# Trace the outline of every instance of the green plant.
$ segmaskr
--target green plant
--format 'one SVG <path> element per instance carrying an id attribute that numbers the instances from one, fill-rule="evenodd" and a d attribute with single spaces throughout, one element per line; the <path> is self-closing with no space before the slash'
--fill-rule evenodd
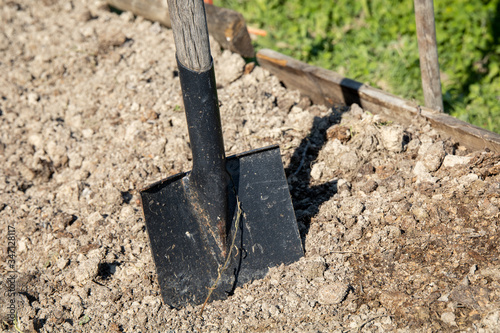
<path id="1" fill-rule="evenodd" d="M 19 327 L 19 319 L 17 313 L 15 315 L 14 323 L 14 327 L 17 332 L 22 333 L 23 333 Z"/>
<path id="2" fill-rule="evenodd" d="M 90 322 L 91 319 L 86 313 L 81 319 L 78 324 L 81 326 L 87 324 L 89 322 Z"/>
<path id="3" fill-rule="evenodd" d="M 256 48 L 270 48 L 306 62 L 337 71 L 341 74 L 423 104 L 415 23 L 413 0 L 361 0 L 355 1 L 339 0 L 335 1 L 319 0 L 218 0 L 214 4 L 238 10 L 243 13 L 249 25 L 265 29 L 268 33 L 266 37 L 259 37 L 255 42 Z M 434 2 L 439 55 L 445 111 L 459 118 L 500 133 L 500 122 L 496 120 L 500 114 L 500 0 L 441 0 Z"/>

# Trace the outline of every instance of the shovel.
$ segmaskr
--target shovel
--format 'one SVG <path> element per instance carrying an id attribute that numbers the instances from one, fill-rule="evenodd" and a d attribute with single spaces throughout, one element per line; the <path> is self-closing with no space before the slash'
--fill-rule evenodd
<path id="1" fill-rule="evenodd" d="M 304 255 L 279 148 L 275 145 L 227 157 L 225 155 L 213 64 L 211 56 L 203 0 L 169 0 L 168 3 L 176 47 L 176 55 L 193 158 L 192 171 L 178 174 L 162 180 L 141 190 L 142 206 L 162 296 L 164 303 L 176 308 L 189 304 L 196 305 L 227 298 L 235 288 L 253 280 L 263 278 L 270 267 L 294 262 Z"/>

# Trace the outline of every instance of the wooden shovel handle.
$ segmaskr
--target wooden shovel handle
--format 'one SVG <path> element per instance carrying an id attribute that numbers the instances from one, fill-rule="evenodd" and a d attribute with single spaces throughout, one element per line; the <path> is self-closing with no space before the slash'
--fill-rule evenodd
<path id="1" fill-rule="evenodd" d="M 208 31 L 203 0 L 168 0 L 168 6 L 176 48 L 177 59 L 186 67 L 194 71 L 199 72 L 204 71 L 210 68 L 212 61 L 209 42 Z"/>

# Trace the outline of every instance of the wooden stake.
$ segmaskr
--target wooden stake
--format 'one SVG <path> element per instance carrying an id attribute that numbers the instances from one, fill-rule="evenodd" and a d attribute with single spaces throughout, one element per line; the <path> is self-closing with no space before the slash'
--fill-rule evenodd
<path id="1" fill-rule="evenodd" d="M 424 95 L 425 105 L 426 106 L 439 112 L 444 112 L 441 87 L 436 37 L 435 22 L 433 4 L 433 0 L 414 0 L 417 35 L 419 51 L 422 85 Z"/>

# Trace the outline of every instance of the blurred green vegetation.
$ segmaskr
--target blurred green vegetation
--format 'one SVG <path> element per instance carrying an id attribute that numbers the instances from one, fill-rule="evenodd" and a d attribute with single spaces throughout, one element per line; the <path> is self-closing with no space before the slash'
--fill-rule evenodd
<path id="1" fill-rule="evenodd" d="M 413 0 L 335 0 L 214 0 L 215 5 L 231 8 L 243 13 L 248 25 L 266 30 L 267 36 L 258 38 L 255 42 L 256 49 L 270 48 L 311 64 L 333 70 L 341 74 L 424 105 L 421 84 Z M 434 0 L 439 59 L 445 111 L 458 118 L 493 131 L 500 133 L 500 0 Z"/>

